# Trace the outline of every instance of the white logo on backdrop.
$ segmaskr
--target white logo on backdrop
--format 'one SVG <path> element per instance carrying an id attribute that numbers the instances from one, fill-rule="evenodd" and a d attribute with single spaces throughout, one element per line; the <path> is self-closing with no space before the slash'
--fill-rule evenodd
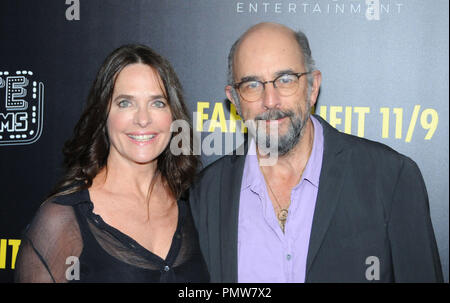
<path id="1" fill-rule="evenodd" d="M 39 138 L 42 132 L 44 92 L 44 86 L 42 82 L 39 82 L 33 72 L 25 70 L 21 71 L 16 71 L 13 75 L 8 71 L 0 71 L 0 145 L 13 145 L 30 144 L 36 142 Z"/>
<path id="2" fill-rule="evenodd" d="M 318 1 L 284 1 L 270 2 L 266 0 L 247 0 L 245 1 L 239 1 L 235 3 L 236 13 L 253 15 L 264 14 L 299 14 L 315 16 L 335 15 L 340 16 L 360 16 L 369 21 L 379 21 L 385 15 L 399 15 L 404 5 L 396 0 L 340 0 Z"/>

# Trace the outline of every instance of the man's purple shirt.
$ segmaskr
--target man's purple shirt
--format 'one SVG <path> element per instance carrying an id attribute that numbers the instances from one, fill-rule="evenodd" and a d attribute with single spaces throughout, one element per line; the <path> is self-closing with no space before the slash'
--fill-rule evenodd
<path id="1" fill-rule="evenodd" d="M 293 189 L 291 193 L 291 202 L 284 235 L 279 225 L 274 209 L 270 200 L 264 178 L 259 168 L 255 142 L 251 140 L 246 158 L 241 186 L 238 228 L 238 283 L 249 282 L 285 283 L 294 282 L 301 283 L 305 282 L 306 263 L 311 229 L 318 190 L 323 154 L 323 129 L 318 120 L 311 116 L 314 128 L 314 137 L 312 151 L 300 181 Z"/>

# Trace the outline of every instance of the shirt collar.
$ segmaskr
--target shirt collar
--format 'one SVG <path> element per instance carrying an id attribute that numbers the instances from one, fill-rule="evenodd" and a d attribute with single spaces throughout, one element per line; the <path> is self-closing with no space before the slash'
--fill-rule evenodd
<path id="1" fill-rule="evenodd" d="M 324 143 L 323 134 L 323 129 L 319 121 L 312 115 L 309 116 L 313 124 L 314 131 L 314 135 L 312 151 L 302 176 L 302 178 L 308 181 L 316 187 L 320 186 L 319 185 L 320 173 L 321 169 L 321 165 L 318 165 L 322 162 L 323 150 L 323 141 Z"/>
<path id="2" fill-rule="evenodd" d="M 323 139 L 323 129 L 319 121 L 312 115 L 309 116 L 313 124 L 314 137 L 313 141 L 313 145 L 310 157 L 301 178 L 306 180 L 316 187 L 319 187 L 319 181 L 321 168 L 318 164 L 322 162 L 324 137 Z M 248 188 L 254 190 L 260 185 L 264 178 L 260 170 L 258 160 L 256 154 L 256 147 L 255 140 L 249 135 L 249 147 L 245 162 L 241 190 L 242 191 Z"/>
<path id="3" fill-rule="evenodd" d="M 264 178 L 259 168 L 258 160 L 256 154 L 256 144 L 254 139 L 249 135 L 249 146 L 245 162 L 242 182 L 241 191 L 242 191 L 248 188 L 255 190 L 255 187 L 261 184 L 261 179 L 265 179 Z"/>
<path id="4" fill-rule="evenodd" d="M 57 196 L 52 199 L 53 202 L 59 204 L 65 205 L 69 205 L 73 206 L 82 203 L 87 202 L 91 202 L 89 194 L 88 189 L 82 189 L 71 193 Z"/>

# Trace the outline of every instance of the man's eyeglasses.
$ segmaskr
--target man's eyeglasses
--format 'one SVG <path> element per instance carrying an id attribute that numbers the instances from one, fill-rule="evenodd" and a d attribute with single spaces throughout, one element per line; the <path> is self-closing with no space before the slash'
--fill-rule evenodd
<path id="1" fill-rule="evenodd" d="M 292 73 L 282 74 L 277 77 L 273 80 L 264 82 L 256 80 L 247 80 L 234 84 L 233 87 L 238 90 L 240 95 L 245 101 L 250 102 L 254 102 L 260 99 L 265 89 L 265 84 L 272 83 L 274 87 L 280 95 L 286 97 L 295 94 L 299 86 L 299 78 L 304 75 L 311 73 L 309 72 L 305 72 L 301 73 Z"/>

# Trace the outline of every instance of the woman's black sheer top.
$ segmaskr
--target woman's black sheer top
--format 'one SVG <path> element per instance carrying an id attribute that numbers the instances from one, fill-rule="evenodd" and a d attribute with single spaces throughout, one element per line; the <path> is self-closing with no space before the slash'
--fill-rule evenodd
<path id="1" fill-rule="evenodd" d="M 143 247 L 134 240 L 128 236 L 104 222 L 101 217 L 93 213 L 93 204 L 90 200 L 88 190 L 84 190 L 58 197 L 53 201 L 42 204 L 31 224 L 26 229 L 20 248 L 15 271 L 15 282 L 181 282 L 209 282 L 209 275 L 199 247 L 198 237 L 187 202 L 183 200 L 178 200 L 178 224 L 167 256 L 164 260 Z"/>

